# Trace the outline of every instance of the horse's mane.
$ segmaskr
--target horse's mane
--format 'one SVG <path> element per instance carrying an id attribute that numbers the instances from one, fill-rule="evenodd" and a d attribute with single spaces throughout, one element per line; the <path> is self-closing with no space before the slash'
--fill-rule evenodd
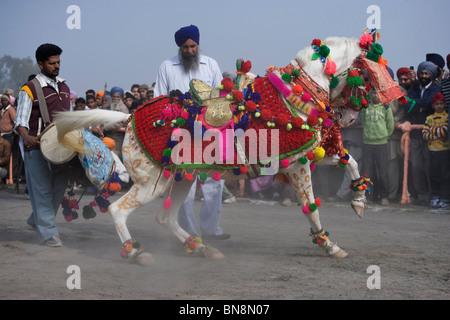
<path id="1" fill-rule="evenodd" d="M 359 40 L 355 38 L 337 37 L 329 37 L 322 43 L 330 48 L 330 57 L 336 64 L 337 69 L 335 75 L 338 76 L 349 68 L 354 61 L 361 53 L 361 49 L 359 46 Z M 305 71 L 323 88 L 329 92 L 330 92 L 329 79 L 325 73 L 323 64 L 318 60 L 310 60 L 314 52 L 311 46 L 298 52 L 296 58 Z M 340 84 L 334 91 L 339 92 L 341 83 L 346 83 L 339 76 Z"/>

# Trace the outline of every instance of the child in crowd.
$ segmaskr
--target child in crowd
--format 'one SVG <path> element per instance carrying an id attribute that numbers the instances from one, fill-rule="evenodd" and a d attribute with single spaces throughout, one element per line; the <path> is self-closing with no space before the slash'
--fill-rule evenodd
<path id="1" fill-rule="evenodd" d="M 430 153 L 430 169 L 431 195 L 430 207 L 435 208 L 445 208 L 450 207 L 450 167 L 449 163 L 450 159 L 450 148 L 448 136 L 448 115 L 445 110 L 445 97 L 439 92 L 432 97 L 432 106 L 435 112 L 426 118 L 425 124 L 422 130 L 423 139 L 428 141 L 428 146 Z"/>
<path id="2" fill-rule="evenodd" d="M 394 122 L 393 113 L 390 107 L 381 104 L 378 94 L 375 90 L 371 90 L 370 94 L 371 100 L 368 107 L 361 112 L 361 117 L 363 128 L 363 140 L 364 144 L 363 159 L 363 165 L 368 176 L 375 178 L 376 172 L 378 172 L 378 189 L 382 205 L 388 205 L 389 188 L 388 161 L 387 155 L 389 154 L 388 149 L 388 139 L 394 131 Z M 377 199 L 371 199 L 374 201 Z"/>

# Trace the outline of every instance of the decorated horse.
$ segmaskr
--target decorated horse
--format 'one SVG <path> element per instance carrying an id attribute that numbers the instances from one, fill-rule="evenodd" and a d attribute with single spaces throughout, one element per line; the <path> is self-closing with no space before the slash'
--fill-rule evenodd
<path id="1" fill-rule="evenodd" d="M 180 227 L 177 221 L 178 211 L 185 199 L 195 178 L 232 179 L 254 178 L 266 173 L 291 184 L 294 189 L 302 212 L 310 224 L 312 241 L 332 257 L 343 258 L 348 254 L 331 241 L 319 218 L 320 199 L 314 197 L 311 173 L 315 166 L 324 164 L 345 167 L 352 179 L 351 188 L 353 192 L 352 207 L 358 216 L 363 216 L 369 179 L 359 173 L 356 161 L 344 149 L 339 129 L 352 123 L 360 110 L 368 105 L 369 91 L 375 89 L 384 104 L 402 96 L 397 85 L 388 74 L 381 46 L 377 43 L 378 33 L 374 30 L 365 33 L 358 39 L 335 37 L 323 41 L 315 39 L 310 46 L 298 52 L 297 56 L 284 68 L 269 67 L 263 77 L 251 78 L 248 74 L 251 69 L 251 62 L 237 59 L 237 76 L 234 82 L 225 77 L 218 88 L 213 88 L 198 80 L 191 81 L 189 92 L 157 97 L 139 107 L 133 115 L 105 110 L 95 110 L 59 113 L 55 121 L 59 144 L 79 154 L 80 159 L 96 158 L 100 154 L 86 143 L 83 136 L 89 133 L 82 127 L 113 122 L 128 122 L 122 149 L 123 162 L 133 181 L 131 189 L 108 207 L 122 244 L 121 256 L 135 262 L 145 264 L 152 261 L 151 253 L 144 252 L 142 245 L 133 239 L 127 227 L 127 218 L 132 212 L 164 194 L 164 200 L 155 219 L 170 231 L 190 253 L 201 253 L 208 259 L 219 259 L 225 257 L 220 251 L 203 243 L 201 238 L 192 236 Z M 77 130 L 84 131 L 75 138 L 73 132 Z"/>

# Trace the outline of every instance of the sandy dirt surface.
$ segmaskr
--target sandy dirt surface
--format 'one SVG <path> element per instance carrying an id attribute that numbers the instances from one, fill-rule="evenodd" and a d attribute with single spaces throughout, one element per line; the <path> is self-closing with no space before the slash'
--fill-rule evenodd
<path id="1" fill-rule="evenodd" d="M 74 300 L 103 299 L 234 300 L 260 299 L 265 300 L 329 299 L 424 299 L 450 300 L 450 210 L 430 210 L 424 207 L 395 204 L 385 208 L 375 204 L 366 209 L 362 221 L 353 213 L 348 202 L 324 203 L 320 208 L 322 225 L 330 234 L 330 238 L 348 252 L 348 257 L 340 260 L 327 257 L 323 251 L 311 242 L 307 221 L 297 206 L 285 207 L 272 202 L 241 201 L 223 206 L 222 228 L 232 236 L 226 241 L 211 241 L 207 243 L 225 253 L 225 260 L 208 261 L 199 256 L 187 254 L 179 242 L 155 221 L 155 216 L 162 199 L 139 210 L 129 218 L 128 225 L 132 235 L 155 258 L 155 264 L 146 267 L 129 263 L 120 257 L 120 241 L 110 217 L 107 213 L 98 213 L 95 219 L 85 220 L 81 217 L 69 223 L 64 220 L 62 214 L 58 213 L 57 224 L 64 244 L 63 248 L 51 248 L 38 245 L 35 233 L 24 229 L 24 223 L 30 211 L 29 201 L 21 194 L 16 194 L 11 188 L 0 190 L 0 299 L 53 299 Z M 81 289 L 67 289 L 67 279 L 72 275 L 67 270 L 70 265 L 79 266 Z M 368 278 L 376 274 L 367 271 L 370 266 L 378 266 L 380 289 L 368 289 Z M 92 196 L 85 194 L 80 203 L 80 208 L 92 201 Z M 196 208 L 202 204 L 196 201 Z"/>

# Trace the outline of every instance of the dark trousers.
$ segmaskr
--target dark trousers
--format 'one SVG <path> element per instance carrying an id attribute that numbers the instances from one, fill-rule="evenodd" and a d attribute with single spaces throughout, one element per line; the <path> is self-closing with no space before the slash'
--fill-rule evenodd
<path id="1" fill-rule="evenodd" d="M 450 149 L 445 151 L 430 151 L 430 170 L 431 192 L 433 198 L 438 198 L 441 200 L 450 200 L 450 160 Z"/>
<path id="2" fill-rule="evenodd" d="M 374 186 L 378 191 L 381 198 L 389 198 L 389 191 L 388 158 L 388 144 L 374 145 L 364 144 L 363 161 L 364 170 L 368 177 L 372 180 L 376 180 L 378 185 Z"/>

